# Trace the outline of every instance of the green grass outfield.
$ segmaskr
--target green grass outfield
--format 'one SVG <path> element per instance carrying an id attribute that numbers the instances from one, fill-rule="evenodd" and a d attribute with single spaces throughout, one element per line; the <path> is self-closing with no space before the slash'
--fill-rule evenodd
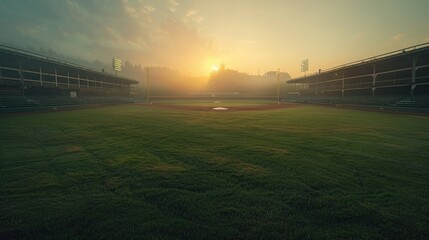
<path id="1" fill-rule="evenodd" d="M 358 111 L 310 106 L 264 111 L 223 112 L 195 111 L 150 108 L 140 105 L 122 105 L 110 107 L 60 112 L 0 116 L 0 239 L 427 239 L 429 234 L 429 117 Z"/>

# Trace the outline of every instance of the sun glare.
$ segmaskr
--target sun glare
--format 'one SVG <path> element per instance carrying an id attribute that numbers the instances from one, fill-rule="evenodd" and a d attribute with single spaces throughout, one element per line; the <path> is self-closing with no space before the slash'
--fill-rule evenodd
<path id="1" fill-rule="evenodd" d="M 217 65 L 212 65 L 211 70 L 213 71 L 211 72 L 215 72 L 219 71 L 219 66 Z"/>

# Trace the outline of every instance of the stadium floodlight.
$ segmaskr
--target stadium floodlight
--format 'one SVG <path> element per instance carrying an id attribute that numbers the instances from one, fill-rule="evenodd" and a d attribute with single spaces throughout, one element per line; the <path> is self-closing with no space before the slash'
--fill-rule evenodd
<path id="1" fill-rule="evenodd" d="M 112 61 L 112 67 L 115 72 L 121 72 L 122 70 L 122 60 L 121 60 L 117 58 L 113 58 Z"/>
<path id="2" fill-rule="evenodd" d="M 301 61 L 301 72 L 305 72 L 308 71 L 309 61 L 308 59 L 305 59 Z"/>
<path id="3" fill-rule="evenodd" d="M 307 70 L 308 72 L 309 64 L 309 60 L 307 59 L 305 59 L 301 61 L 301 72 L 304 72 L 306 76 L 306 74 Z"/>

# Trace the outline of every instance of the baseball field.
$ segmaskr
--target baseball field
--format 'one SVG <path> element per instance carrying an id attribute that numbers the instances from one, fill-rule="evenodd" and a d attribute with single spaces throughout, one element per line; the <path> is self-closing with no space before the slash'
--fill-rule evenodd
<path id="1" fill-rule="evenodd" d="M 429 117 L 329 108 L 309 105 L 277 104 L 264 101 L 241 102 L 184 101 L 122 105 L 69 111 L 28 114 L 5 114 L 0 116 L 0 239 L 427 239 L 429 232 Z M 229 110 L 213 111 L 212 107 L 223 107 Z"/>

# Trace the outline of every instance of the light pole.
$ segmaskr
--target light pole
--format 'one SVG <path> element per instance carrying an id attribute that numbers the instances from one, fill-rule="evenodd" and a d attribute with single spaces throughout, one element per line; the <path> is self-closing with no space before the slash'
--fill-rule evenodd
<path id="1" fill-rule="evenodd" d="M 304 72 L 305 75 L 303 76 L 306 76 L 306 72 L 308 71 L 309 65 L 309 60 L 307 59 L 305 59 L 301 61 L 301 72 Z"/>
<path id="2" fill-rule="evenodd" d="M 278 68 L 277 71 L 277 94 L 278 106 L 280 103 L 280 91 L 279 80 L 280 72 L 280 68 Z"/>
<path id="3" fill-rule="evenodd" d="M 146 91 L 147 90 L 146 94 L 147 98 L 147 100 L 151 105 L 150 96 L 150 88 L 149 73 L 149 67 L 146 68 L 147 80 L 147 87 Z"/>

